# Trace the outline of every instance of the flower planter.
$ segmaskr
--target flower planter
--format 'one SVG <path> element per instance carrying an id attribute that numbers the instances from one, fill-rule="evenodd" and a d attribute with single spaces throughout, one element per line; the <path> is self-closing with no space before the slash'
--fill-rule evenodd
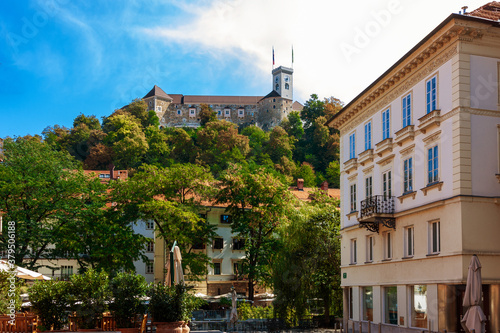
<path id="1" fill-rule="evenodd" d="M 156 332 L 159 333 L 184 333 L 183 329 L 182 325 L 183 326 L 184 322 L 180 321 L 176 322 L 153 322 L 156 327 Z"/>

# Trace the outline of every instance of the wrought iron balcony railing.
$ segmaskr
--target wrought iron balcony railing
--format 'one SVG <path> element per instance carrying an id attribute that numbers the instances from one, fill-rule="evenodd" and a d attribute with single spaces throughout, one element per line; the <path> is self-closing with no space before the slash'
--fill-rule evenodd
<path id="1" fill-rule="evenodd" d="M 378 232 L 380 223 L 389 228 L 395 229 L 394 206 L 394 196 L 375 195 L 361 201 L 361 206 L 360 215 L 358 219 L 360 223 L 360 227 L 366 227 L 369 231 Z"/>

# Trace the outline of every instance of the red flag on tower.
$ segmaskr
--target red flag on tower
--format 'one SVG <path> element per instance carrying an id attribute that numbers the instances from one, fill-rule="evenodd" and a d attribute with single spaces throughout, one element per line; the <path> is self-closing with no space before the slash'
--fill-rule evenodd
<path id="1" fill-rule="evenodd" d="M 275 65 L 275 61 L 274 50 L 274 45 L 272 49 L 272 53 L 273 67 Z"/>

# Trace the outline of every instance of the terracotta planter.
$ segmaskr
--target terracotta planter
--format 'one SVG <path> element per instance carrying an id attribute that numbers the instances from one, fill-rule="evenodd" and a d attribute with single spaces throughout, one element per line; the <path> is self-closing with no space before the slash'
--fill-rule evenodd
<path id="1" fill-rule="evenodd" d="M 188 322 L 184 322 L 182 326 L 182 333 L 189 333 L 190 331 L 190 327 L 188 326 Z"/>
<path id="2" fill-rule="evenodd" d="M 122 333 L 137 333 L 139 332 L 139 328 L 116 328 L 116 331 L 120 331 Z"/>
<path id="3" fill-rule="evenodd" d="M 184 322 L 180 321 L 178 322 L 156 322 L 152 323 L 156 326 L 156 332 L 159 333 L 182 333 L 184 332 L 182 326 Z"/>

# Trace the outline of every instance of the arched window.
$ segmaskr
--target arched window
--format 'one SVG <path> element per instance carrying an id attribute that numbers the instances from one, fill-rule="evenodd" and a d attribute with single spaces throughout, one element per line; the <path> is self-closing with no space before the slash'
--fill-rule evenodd
<path id="1" fill-rule="evenodd" d="M 289 90 L 289 84 L 287 83 L 285 83 L 285 89 L 288 90 Z"/>

